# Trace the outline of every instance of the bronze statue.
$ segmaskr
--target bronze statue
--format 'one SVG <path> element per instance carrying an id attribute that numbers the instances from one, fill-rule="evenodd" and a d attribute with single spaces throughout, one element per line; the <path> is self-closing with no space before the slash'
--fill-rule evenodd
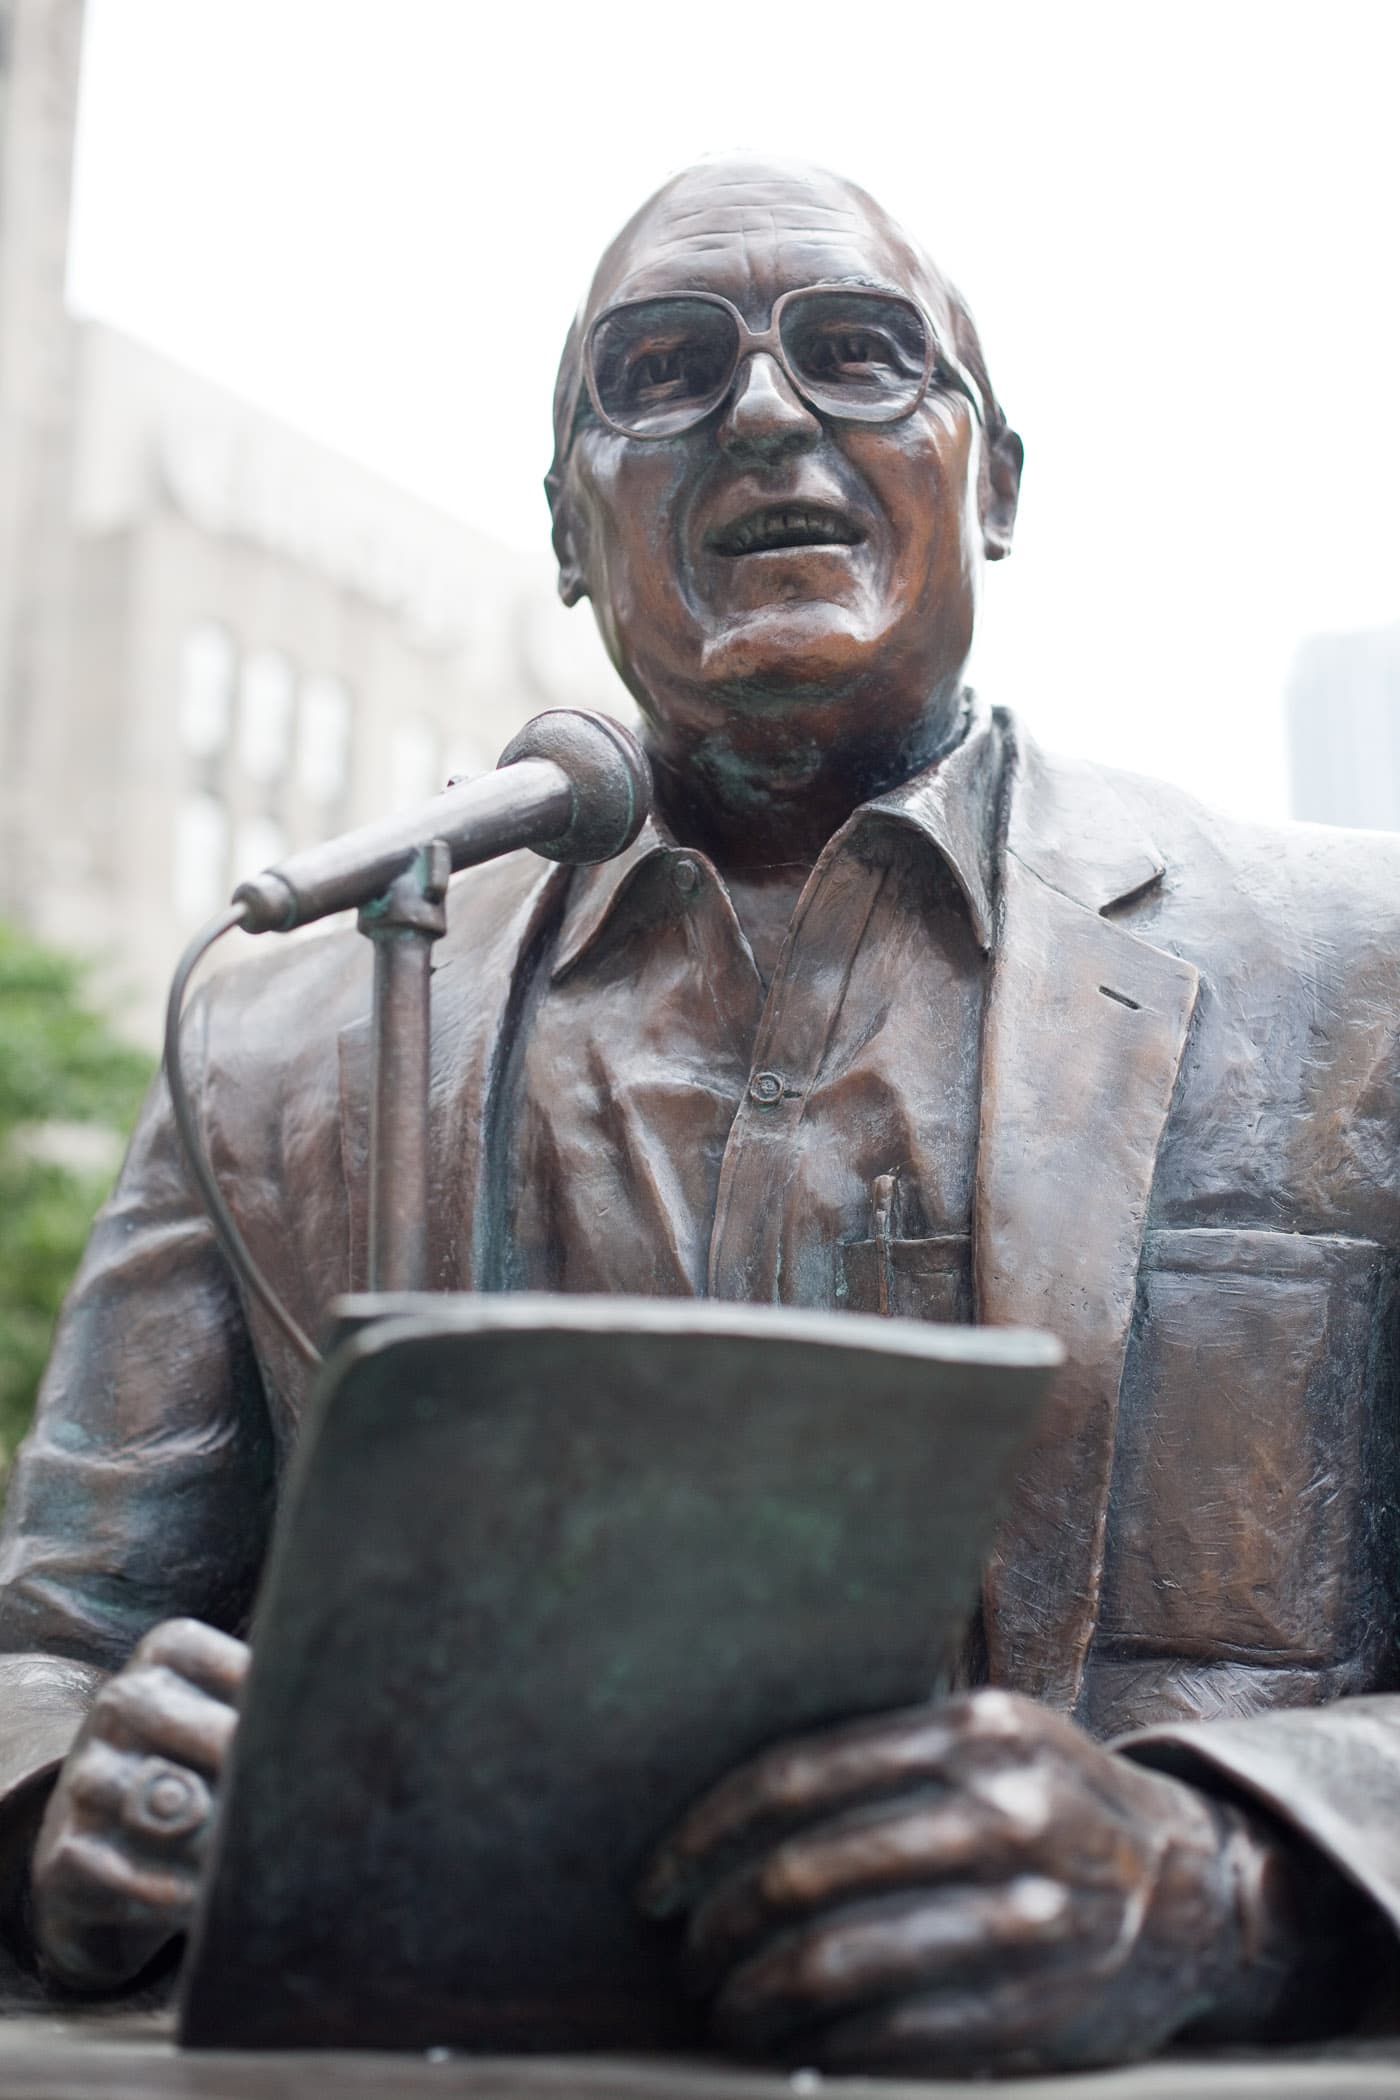
<path id="1" fill-rule="evenodd" d="M 550 495 L 564 597 L 588 600 L 645 724 L 659 815 L 620 859 L 577 874 L 519 855 L 462 878 L 436 976 L 431 1237 L 441 1287 L 690 1294 L 1050 1328 L 1070 1358 L 990 1565 L 956 1697 L 777 1748 L 719 1784 L 661 1850 L 642 1893 L 655 1914 L 679 1921 L 721 2044 L 803 2063 L 995 2070 L 1094 2063 L 1154 2050 L 1176 2036 L 1257 2039 L 1342 2029 L 1387 1980 L 1400 1908 L 1393 1281 L 1400 1240 L 1400 840 L 1231 823 L 1172 789 L 1048 755 L 965 687 L 983 563 L 1010 552 L 1022 460 L 960 296 L 862 191 L 809 168 L 731 161 L 687 171 L 647 203 L 606 253 L 561 362 Z M 15 1466 L 0 1557 L 4 1775 L 11 1859 L 36 1828 L 32 1942 L 49 1977 L 96 1992 L 126 1985 L 185 1923 L 245 1657 L 240 1642 L 307 1371 L 259 1308 L 245 1313 L 184 1172 L 158 1088 L 65 1313 L 35 1430 Z M 306 1327 L 363 1271 L 365 976 L 354 942 L 333 936 L 209 985 L 190 1052 L 209 1148 L 245 1236 Z"/>

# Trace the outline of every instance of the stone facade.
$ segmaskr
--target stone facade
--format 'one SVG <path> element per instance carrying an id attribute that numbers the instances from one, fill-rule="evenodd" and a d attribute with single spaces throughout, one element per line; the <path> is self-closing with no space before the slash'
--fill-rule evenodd
<path id="1" fill-rule="evenodd" d="M 627 706 L 586 614 L 565 615 L 547 558 L 513 554 L 109 329 L 88 322 L 77 329 L 72 706 L 67 732 L 51 740 L 38 799 L 49 814 L 53 875 L 36 907 L 54 938 L 100 948 L 112 988 L 145 1034 L 153 1029 L 170 964 L 187 934 L 226 901 L 232 883 L 290 850 L 431 795 L 453 774 L 486 769 L 523 719 L 552 704 Z"/>

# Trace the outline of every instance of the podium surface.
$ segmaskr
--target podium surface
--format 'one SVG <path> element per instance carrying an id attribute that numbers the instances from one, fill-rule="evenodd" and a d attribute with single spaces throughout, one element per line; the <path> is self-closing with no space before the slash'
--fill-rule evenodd
<path id="1" fill-rule="evenodd" d="M 168 2015 L 84 2014 L 0 2017 L 0 2091 L 7 2100 L 983 2100 L 1000 2091 L 1009 2100 L 1396 2100 L 1400 2093 L 1400 2044 L 1338 2044 L 1327 2050 L 1285 2050 L 1268 2056 L 1172 2057 L 1130 2068 L 1060 2077 L 992 2081 L 836 2078 L 754 2071 L 701 2060 L 641 2056 L 429 2057 L 369 2052 L 186 2052 L 177 2048 Z"/>

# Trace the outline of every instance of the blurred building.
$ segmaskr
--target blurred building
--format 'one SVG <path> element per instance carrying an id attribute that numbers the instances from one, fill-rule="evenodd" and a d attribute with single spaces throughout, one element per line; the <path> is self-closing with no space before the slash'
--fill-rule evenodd
<path id="1" fill-rule="evenodd" d="M 234 882 L 290 850 L 433 793 L 451 773 L 487 768 L 520 721 L 548 705 L 624 702 L 586 615 L 565 616 L 547 559 L 514 554 L 114 330 L 65 315 L 63 281 L 82 0 L 0 0 L 0 829 L 0 908 L 42 935 L 96 957 L 113 1011 L 153 1040 L 169 970 L 186 936 L 225 901 Z"/>
<path id="2" fill-rule="evenodd" d="M 550 563 L 508 551 L 109 328 L 77 325 L 72 501 L 74 550 L 67 687 L 35 737 L 30 790 L 44 821 L 28 911 L 40 931 L 109 956 L 143 1030 L 150 1031 L 173 957 L 189 932 L 225 903 L 234 882 L 293 849 L 435 793 L 452 773 L 485 770 L 522 720 L 550 704 L 617 704 L 623 698 L 587 620 L 570 621 L 557 600 Z"/>
<path id="3" fill-rule="evenodd" d="M 1296 659 L 1286 695 L 1293 814 L 1299 818 L 1355 827 L 1400 830 L 1400 625 L 1370 632 L 1313 637 L 1303 644 Z"/>

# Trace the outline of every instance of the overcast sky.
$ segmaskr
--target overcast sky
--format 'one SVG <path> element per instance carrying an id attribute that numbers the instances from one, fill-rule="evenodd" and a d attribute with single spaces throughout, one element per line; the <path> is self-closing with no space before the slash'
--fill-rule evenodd
<path id="1" fill-rule="evenodd" d="M 71 287 L 75 305 L 125 328 L 504 539 L 544 549 L 550 390 L 560 339 L 599 248 L 647 191 L 689 158 L 740 144 L 818 158 L 860 179 L 922 236 L 971 298 L 1000 395 L 1027 442 L 1026 488 L 1015 558 L 991 578 L 978 676 L 985 691 L 1019 706 L 1048 741 L 1182 780 L 1210 798 L 1265 816 L 1287 808 L 1280 697 L 1300 637 L 1400 619 L 1400 536 L 1397 532 L 1400 192 L 1395 100 L 1400 14 L 1392 0 L 1215 0 L 1209 5 L 911 3 L 547 8 L 457 0 L 90 0 Z"/>

